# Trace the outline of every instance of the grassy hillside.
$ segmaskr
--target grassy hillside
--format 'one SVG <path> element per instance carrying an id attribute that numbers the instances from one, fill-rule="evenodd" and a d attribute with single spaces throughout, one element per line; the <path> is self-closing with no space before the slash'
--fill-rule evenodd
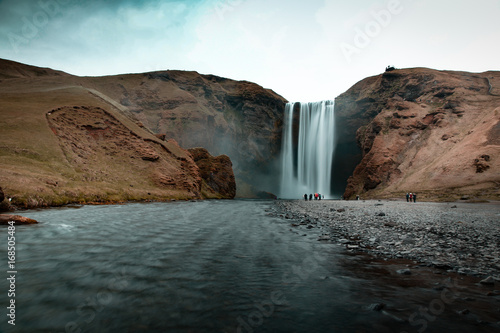
<path id="1" fill-rule="evenodd" d="M 62 73 L 18 64 L 18 68 L 10 62 L 0 62 L 0 134 L 0 183 L 7 197 L 12 198 L 12 204 L 21 207 L 32 207 L 58 205 L 74 202 L 82 203 L 133 200 L 156 200 L 202 198 L 201 190 L 202 182 L 198 168 L 187 151 L 179 147 L 175 141 L 164 141 L 159 139 L 127 113 L 126 108 L 119 108 L 120 104 L 103 94 L 81 84 L 78 78 Z M 95 135 L 100 128 L 105 135 Z"/>

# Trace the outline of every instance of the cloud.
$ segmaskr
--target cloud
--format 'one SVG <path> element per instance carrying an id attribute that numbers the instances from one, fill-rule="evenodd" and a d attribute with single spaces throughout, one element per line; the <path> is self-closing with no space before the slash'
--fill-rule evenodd
<path id="1" fill-rule="evenodd" d="M 151 1 L 147 2 L 135 1 L 65 1 L 67 4 L 59 0 L 42 0 L 37 2 L 15 1 L 7 1 L 0 3 L 1 13 L 8 13 L 16 19 L 10 19 L 9 24 L 0 23 L 2 43 L 1 53 L 3 57 L 38 65 L 51 66 L 81 75 L 96 75 L 111 74 L 115 71 L 129 72 L 134 70 L 144 68 L 145 64 L 156 63 L 163 57 L 175 54 L 176 49 L 182 52 L 184 30 L 189 24 L 187 18 L 190 14 L 190 7 L 196 6 L 198 2 L 173 1 Z M 37 17 L 45 18 L 42 22 Z"/>
<path id="2" fill-rule="evenodd" d="M 274 0 L 229 0 L 165 1 L 113 0 L 107 1 L 89 0 L 2 0 L 0 4 L 0 57 L 45 67 L 50 67 L 79 75 L 103 75 L 167 69 L 184 69 L 255 82 L 273 90 L 292 101 L 310 101 L 334 98 L 359 80 L 380 73 L 389 64 L 399 67 L 420 66 L 442 69 L 473 70 L 499 69 L 494 55 L 499 52 L 500 23 L 497 19 L 500 8 L 499 0 L 479 0 L 473 3 L 467 2 L 418 0 L 340 1 L 328 0 L 296 1 Z M 398 3 L 402 10 L 392 15 L 386 24 L 372 14 L 387 10 L 391 4 Z M 341 45 L 355 45 L 356 51 L 348 58 Z M 367 43 L 361 43 L 360 34 L 369 34 Z"/>

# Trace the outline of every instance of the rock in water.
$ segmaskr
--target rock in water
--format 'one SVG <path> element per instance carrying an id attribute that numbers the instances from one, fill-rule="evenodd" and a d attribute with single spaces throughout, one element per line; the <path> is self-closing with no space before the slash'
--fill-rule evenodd
<path id="1" fill-rule="evenodd" d="M 411 273 L 410 269 L 400 269 L 402 270 L 397 270 L 397 273 L 403 275 L 411 275 Z"/>
<path id="2" fill-rule="evenodd" d="M 14 221 L 16 225 L 27 224 L 37 224 L 38 222 L 36 220 L 21 216 L 17 215 L 4 214 L 0 214 L 0 225 L 7 225 L 9 221 Z"/>
<path id="3" fill-rule="evenodd" d="M 488 285 L 494 285 L 495 281 L 491 276 L 488 277 L 480 281 L 481 284 Z"/>

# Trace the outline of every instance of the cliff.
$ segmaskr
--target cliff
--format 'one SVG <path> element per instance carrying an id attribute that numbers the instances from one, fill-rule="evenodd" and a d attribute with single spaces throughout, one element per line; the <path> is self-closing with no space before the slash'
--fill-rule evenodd
<path id="1" fill-rule="evenodd" d="M 202 173 L 189 152 L 179 146 L 175 140 L 163 140 L 149 130 L 125 107 L 87 82 L 120 80 L 118 77 L 80 78 L 61 72 L 0 60 L 0 146 L 0 184 L 6 196 L 12 199 L 8 204 L 18 207 L 38 207 L 59 205 L 76 202 L 83 203 L 96 203 L 132 200 L 151 200 L 221 198 L 232 197 L 218 191 L 221 186 L 216 180 L 208 183 L 202 178 Z M 225 173 L 229 173 L 231 162 L 226 158 L 224 162 Z M 225 186 L 235 186 L 234 181 L 227 177 Z M 121 81 L 134 80 L 135 75 L 122 77 Z"/>
<path id="2" fill-rule="evenodd" d="M 407 192 L 418 192 L 420 198 L 439 200 L 455 199 L 462 197 L 500 199 L 500 111 L 500 72 L 472 73 L 434 70 L 423 68 L 413 68 L 390 71 L 362 80 L 336 99 L 336 116 L 343 122 L 340 135 L 348 143 L 355 140 L 361 151 L 362 157 L 348 181 L 344 196 L 348 199 L 360 194 L 363 198 L 378 197 L 401 197 Z"/>
<path id="3" fill-rule="evenodd" d="M 286 100 L 271 90 L 265 89 L 257 84 L 245 81 L 236 81 L 212 75 L 203 75 L 196 72 L 168 70 L 141 74 L 124 75 L 100 78 L 82 78 L 81 83 L 104 94 L 129 112 L 145 126 L 156 134 L 175 139 L 182 148 L 204 147 L 213 155 L 225 154 L 231 159 L 239 190 L 251 185 L 258 190 L 272 191 L 278 187 L 278 160 L 281 147 L 282 120 Z"/>

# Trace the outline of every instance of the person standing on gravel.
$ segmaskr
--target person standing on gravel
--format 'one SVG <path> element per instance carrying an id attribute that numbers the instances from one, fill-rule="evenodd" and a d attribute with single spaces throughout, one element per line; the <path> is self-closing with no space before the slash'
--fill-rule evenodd
<path id="1" fill-rule="evenodd" d="M 406 199 L 408 203 L 409 201 L 409 193 L 406 193 Z"/>
<path id="2" fill-rule="evenodd" d="M 307 194 L 303 194 L 305 195 L 303 196 L 306 202 L 307 200 L 308 202 L 308 195 Z"/>
<path id="3" fill-rule="evenodd" d="M 416 199 L 417 195 L 416 193 L 413 193 L 413 202 L 416 203 Z"/>

